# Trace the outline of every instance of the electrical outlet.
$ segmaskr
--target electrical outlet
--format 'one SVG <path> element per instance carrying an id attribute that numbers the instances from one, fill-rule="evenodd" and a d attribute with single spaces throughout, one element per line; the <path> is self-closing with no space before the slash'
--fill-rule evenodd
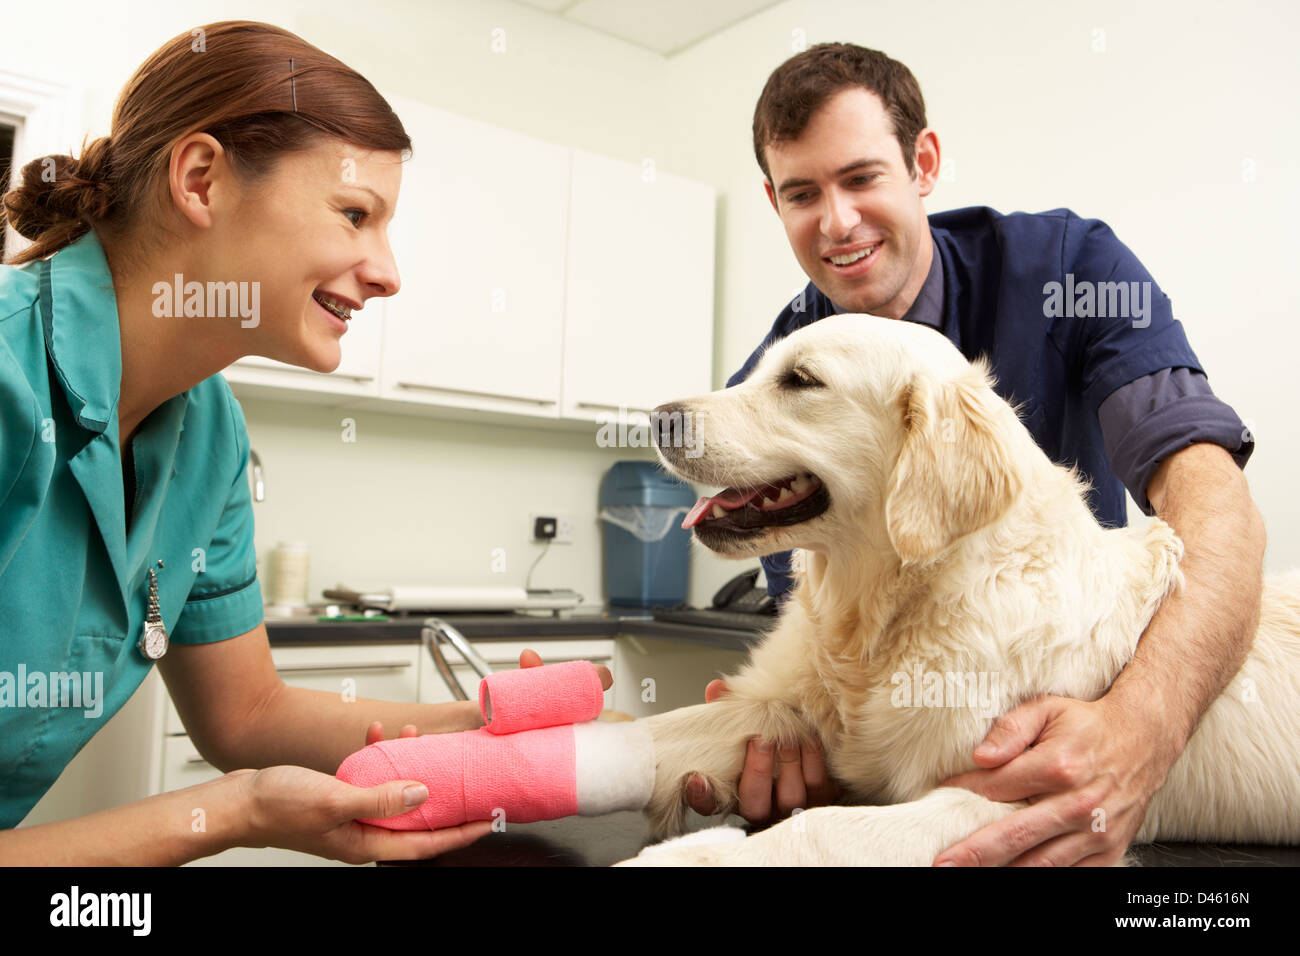
<path id="1" fill-rule="evenodd" d="M 574 522 L 572 515 L 551 512 L 530 514 L 529 519 L 534 542 L 549 541 L 557 544 L 573 544 Z"/>
<path id="2" fill-rule="evenodd" d="M 548 540 L 556 544 L 573 544 L 574 522 L 572 514 L 558 514 L 554 512 L 530 514 L 529 518 L 531 531 L 534 541 L 541 542 Z M 553 527 L 553 534 L 544 533 Z"/>
<path id="3" fill-rule="evenodd" d="M 574 522 L 572 515 L 562 514 L 557 517 L 557 532 L 555 540 L 556 544 L 573 544 Z"/>

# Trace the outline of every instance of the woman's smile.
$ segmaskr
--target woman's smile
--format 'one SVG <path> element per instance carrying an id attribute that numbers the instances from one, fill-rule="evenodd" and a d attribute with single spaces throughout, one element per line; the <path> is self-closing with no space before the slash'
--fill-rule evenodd
<path id="1" fill-rule="evenodd" d="M 346 333 L 352 310 L 355 306 L 350 303 L 331 293 L 319 290 L 312 295 L 312 299 L 317 308 L 326 318 L 334 329 L 341 335 Z"/>

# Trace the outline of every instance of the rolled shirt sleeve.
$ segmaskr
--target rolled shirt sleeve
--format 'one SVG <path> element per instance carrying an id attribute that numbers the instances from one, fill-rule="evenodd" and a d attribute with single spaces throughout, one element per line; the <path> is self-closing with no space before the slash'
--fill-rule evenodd
<path id="1" fill-rule="evenodd" d="M 1115 472 L 1146 516 L 1155 515 L 1146 493 L 1151 479 L 1161 461 L 1191 444 L 1205 442 L 1222 445 L 1233 457 L 1239 467 L 1244 468 L 1254 449 L 1254 437 L 1232 408 L 1214 395 L 1204 374 L 1199 371 L 1183 367 L 1164 369 L 1140 378 L 1116 390 L 1099 405 L 1098 414 L 1106 451 Z"/>
<path id="2" fill-rule="evenodd" d="M 174 642 L 182 644 L 210 643 L 241 635 L 255 628 L 263 619 L 263 601 L 256 570 L 256 555 L 254 543 L 254 520 L 247 468 L 250 455 L 250 447 L 242 408 L 225 387 L 237 438 L 238 469 L 226 490 L 226 501 L 217 526 L 203 554 L 202 564 L 170 638 Z"/>

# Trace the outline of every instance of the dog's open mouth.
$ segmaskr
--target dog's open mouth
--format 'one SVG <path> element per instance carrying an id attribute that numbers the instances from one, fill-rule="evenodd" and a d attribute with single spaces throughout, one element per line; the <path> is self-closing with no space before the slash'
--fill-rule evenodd
<path id="1" fill-rule="evenodd" d="M 750 487 L 726 489 L 718 495 L 701 498 L 685 517 L 681 527 L 687 530 L 699 526 L 747 530 L 771 526 L 786 526 L 806 521 L 825 512 L 830 504 L 829 494 L 820 479 L 809 473 L 800 473 L 772 482 Z"/>

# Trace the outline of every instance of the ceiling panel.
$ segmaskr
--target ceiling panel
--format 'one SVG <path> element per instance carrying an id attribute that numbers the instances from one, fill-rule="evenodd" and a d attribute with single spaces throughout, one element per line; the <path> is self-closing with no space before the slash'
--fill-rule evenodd
<path id="1" fill-rule="evenodd" d="M 665 56 L 671 56 L 765 9 L 777 5 L 781 0 L 659 0 L 650 4 L 644 0 L 515 0 L 534 8 L 548 12 L 574 23 L 581 24 Z"/>

